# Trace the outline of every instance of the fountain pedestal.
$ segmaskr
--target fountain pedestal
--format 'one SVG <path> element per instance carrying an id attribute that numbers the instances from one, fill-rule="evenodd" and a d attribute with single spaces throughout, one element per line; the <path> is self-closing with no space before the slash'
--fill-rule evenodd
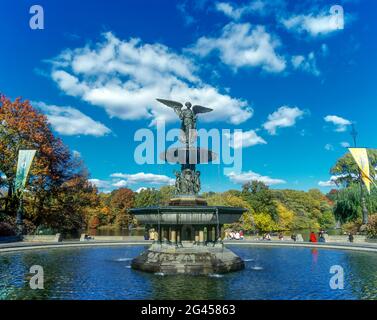
<path id="1" fill-rule="evenodd" d="M 135 215 L 139 222 L 150 226 L 158 232 L 158 239 L 152 244 L 150 248 L 134 259 L 131 264 L 133 269 L 154 273 L 204 275 L 216 273 L 224 273 L 244 269 L 244 263 L 241 258 L 225 247 L 221 241 L 221 229 L 224 224 L 237 221 L 245 210 L 241 208 L 214 206 L 207 206 L 204 200 L 199 201 L 204 205 L 188 205 L 187 198 L 181 198 L 181 202 L 187 204 L 178 206 L 172 205 L 164 207 L 152 207 L 131 209 L 131 213 Z M 176 203 L 174 198 L 170 203 Z M 190 198 L 190 202 L 195 201 Z"/>
<path id="2" fill-rule="evenodd" d="M 151 247 L 133 260 L 131 266 L 135 269 L 147 272 L 169 274 L 182 274 L 199 275 L 218 274 L 241 270 L 245 267 L 242 259 L 221 244 L 217 244 L 213 246 L 184 245 L 183 247 L 177 247 L 169 245 L 161 245 L 156 243 L 151 245 Z"/>

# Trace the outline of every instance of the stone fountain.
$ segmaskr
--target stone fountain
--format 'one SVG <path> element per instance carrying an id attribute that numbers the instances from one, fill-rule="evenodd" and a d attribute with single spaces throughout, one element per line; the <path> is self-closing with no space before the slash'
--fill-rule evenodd
<path id="1" fill-rule="evenodd" d="M 218 206 L 208 206 L 206 201 L 198 195 L 200 190 L 200 171 L 196 170 L 196 165 L 208 163 L 216 159 L 217 155 L 212 151 L 194 146 L 197 136 L 196 130 L 197 114 L 213 111 L 211 109 L 196 105 L 192 106 L 190 102 L 185 102 L 185 107 L 179 102 L 161 99 L 156 100 L 174 109 L 181 121 L 181 137 L 182 147 L 170 149 L 162 153 L 160 157 L 170 163 L 175 163 L 181 165 L 181 172 L 176 172 L 175 195 L 166 206 L 135 208 L 130 210 L 139 222 L 152 227 L 158 233 L 155 240 L 149 248 L 131 262 L 131 268 L 147 272 L 170 274 L 179 274 L 202 275 L 231 272 L 244 269 L 244 261 L 230 250 L 224 247 L 221 230 L 224 224 L 236 222 L 246 210 L 242 208 Z"/>

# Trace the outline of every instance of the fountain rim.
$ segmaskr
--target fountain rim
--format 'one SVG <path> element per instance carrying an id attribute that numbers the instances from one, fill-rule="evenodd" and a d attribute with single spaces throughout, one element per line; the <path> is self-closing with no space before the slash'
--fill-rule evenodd
<path id="1" fill-rule="evenodd" d="M 18 244 L 10 243 L 10 246 L 3 246 L 6 244 L 0 244 L 0 255 L 5 254 L 13 254 L 22 251 L 43 250 L 52 249 L 65 248 L 96 247 L 106 247 L 110 248 L 116 246 L 143 246 L 152 244 L 153 241 L 146 240 L 124 241 L 110 241 L 93 240 L 87 242 L 73 241 L 57 243 L 56 242 L 36 243 L 32 244 L 21 242 Z M 280 247 L 303 248 L 313 248 L 330 250 L 347 251 L 368 252 L 377 254 L 377 247 L 368 245 L 341 243 L 316 243 L 304 242 L 300 243 L 292 242 L 268 242 L 249 240 L 244 240 L 242 241 L 224 241 L 224 246 L 238 246 L 242 247 L 246 246 L 255 247 Z"/>

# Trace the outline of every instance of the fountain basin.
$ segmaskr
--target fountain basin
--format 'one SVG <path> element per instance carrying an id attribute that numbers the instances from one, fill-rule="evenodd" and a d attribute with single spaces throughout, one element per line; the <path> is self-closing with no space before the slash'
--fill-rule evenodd
<path id="1" fill-rule="evenodd" d="M 8 245 L 14 249 L 8 252 L 3 252 L 0 244 L 0 300 L 19 299 L 87 300 L 98 299 L 164 299 L 179 300 L 183 299 L 196 300 L 210 299 L 215 300 L 271 299 L 298 300 L 317 299 L 326 300 L 353 299 L 377 300 L 377 252 L 361 251 L 361 245 L 350 250 L 346 250 L 341 247 L 327 248 L 332 244 L 303 243 L 309 247 L 304 247 L 299 243 L 279 241 L 259 241 L 258 244 L 238 241 L 232 241 L 232 250 L 245 261 L 245 268 L 237 273 L 227 273 L 219 275 L 197 276 L 176 275 L 166 276 L 144 272 L 138 272 L 130 267 L 131 259 L 145 251 L 145 245 L 138 242 L 128 242 L 101 243 L 89 242 L 65 242 L 41 248 L 41 244 L 16 252 L 16 246 Z M 30 275 L 29 270 L 31 265 L 42 265 L 45 271 L 44 290 L 32 290 L 29 285 Z M 329 285 L 330 278 L 335 275 L 328 272 L 333 265 L 343 266 L 345 278 L 343 290 L 333 290 Z M 18 249 L 24 247 L 19 244 Z"/>

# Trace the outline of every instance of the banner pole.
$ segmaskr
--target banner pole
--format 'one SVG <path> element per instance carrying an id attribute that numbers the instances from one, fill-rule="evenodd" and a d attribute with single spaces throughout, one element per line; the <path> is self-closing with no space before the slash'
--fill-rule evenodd
<path id="1" fill-rule="evenodd" d="M 16 224 L 17 226 L 17 234 L 22 240 L 23 230 L 23 192 L 21 192 L 20 195 L 20 200 L 17 212 Z"/>

